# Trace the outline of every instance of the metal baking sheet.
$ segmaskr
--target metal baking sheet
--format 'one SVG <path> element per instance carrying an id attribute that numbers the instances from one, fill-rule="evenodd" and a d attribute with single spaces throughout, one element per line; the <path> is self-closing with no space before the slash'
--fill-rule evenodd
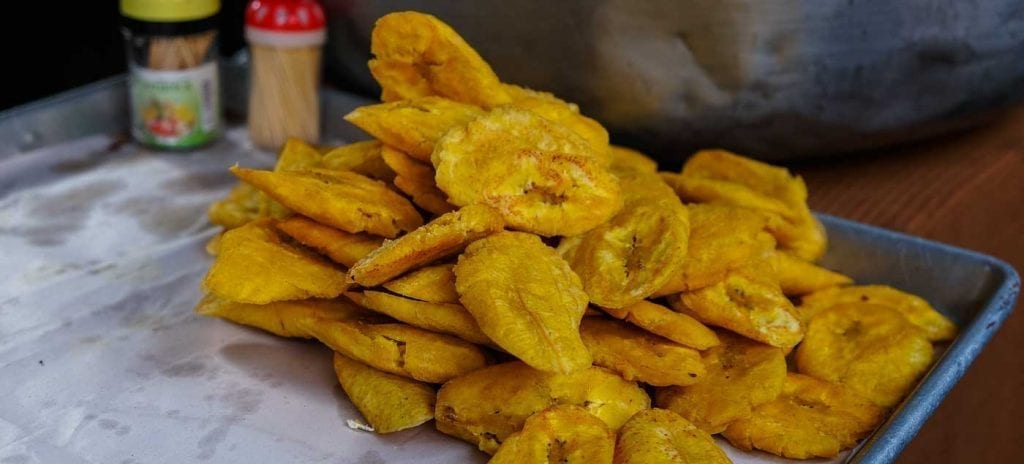
<path id="1" fill-rule="evenodd" d="M 0 157 L 0 390 L 6 393 L 0 401 L 0 463 L 321 462 L 362 464 L 484 462 L 486 457 L 468 445 L 440 434 L 429 425 L 383 437 L 351 428 L 346 421 L 360 419 L 333 379 L 329 351 L 315 343 L 280 339 L 257 331 L 194 315 L 191 308 L 200 296 L 199 282 L 210 262 L 202 247 L 215 230 L 205 222 L 205 205 L 225 193 L 233 181 L 224 169 L 235 162 L 259 167 L 272 164 L 273 156 L 251 148 L 243 128 L 235 127 L 217 144 L 189 153 L 151 152 L 124 141 L 118 134 L 63 137 L 48 135 L 53 144 Z M 865 283 L 884 283 L 920 293 L 963 328 L 918 388 L 859 450 L 832 462 L 882 463 L 894 460 L 1012 310 L 1020 283 L 1012 268 L 993 258 L 823 215 L 832 243 L 824 263 Z M 761 453 L 744 453 L 727 448 L 736 463 L 789 462 Z"/>

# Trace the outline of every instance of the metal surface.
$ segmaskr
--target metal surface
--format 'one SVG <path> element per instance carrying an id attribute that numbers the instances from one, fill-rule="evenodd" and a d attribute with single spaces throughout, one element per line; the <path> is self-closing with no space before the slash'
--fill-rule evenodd
<path id="1" fill-rule="evenodd" d="M 617 140 L 649 149 L 666 161 L 678 163 L 694 149 L 719 146 L 770 159 L 833 155 L 924 137 L 974 123 L 988 111 L 1024 98 L 1024 2 L 1017 0 L 965 1 L 931 0 L 729 0 L 471 1 L 326 0 L 330 29 L 325 61 L 340 83 L 372 93 L 373 84 L 367 70 L 370 31 L 376 18 L 394 10 L 415 10 L 433 13 L 453 26 L 490 62 L 503 80 L 555 92 L 607 125 Z"/>
<path id="2" fill-rule="evenodd" d="M 0 112 L 0 160 L 91 135 L 104 134 L 113 136 L 125 135 L 128 124 L 126 75 L 119 75 L 25 105 Z M 223 102 L 229 121 L 243 121 L 247 109 L 249 56 L 244 50 L 221 64 L 220 69 L 222 81 Z M 368 103 L 369 99 L 351 94 L 338 92 L 322 92 L 321 99 L 322 114 L 337 116 L 324 118 L 321 122 L 325 140 L 359 139 L 366 136 L 343 120 L 341 116 L 359 104 Z M 0 193 L 11 186 L 0 184 Z"/>
<path id="3" fill-rule="evenodd" d="M 830 245 L 822 264 L 851 276 L 856 282 L 886 284 L 923 296 L 960 327 L 961 332 L 940 357 L 925 378 L 849 461 L 853 463 L 887 463 L 895 460 L 958 381 L 1015 307 L 1020 292 L 1021 278 L 1010 265 L 993 257 L 947 245 L 838 218 L 826 216 L 822 218 L 828 230 Z"/>
<path id="4" fill-rule="evenodd" d="M 37 150 L 0 158 L 0 392 L 0 463 L 290 462 L 391 463 L 483 462 L 486 458 L 470 446 L 439 434 L 428 426 L 384 437 L 355 430 L 345 424 L 359 417 L 334 380 L 328 350 L 314 343 L 280 339 L 257 331 L 194 315 L 190 310 L 200 296 L 199 283 L 210 261 L 202 246 L 215 231 L 204 221 L 205 204 L 223 194 L 233 181 L 224 169 L 234 163 L 269 166 L 274 156 L 253 150 L 243 128 L 235 127 L 221 142 L 191 153 L 149 152 L 112 135 L 92 135 Z M 825 216 L 832 244 L 824 263 L 865 283 L 887 283 L 923 295 L 963 328 L 916 390 L 859 451 L 835 462 L 891 463 L 1013 309 L 1020 282 L 1011 267 L 990 257 Z M 736 463 L 789 462 L 760 453 L 744 453 L 725 446 Z M 327 114 L 339 114 L 360 101 L 338 94 L 324 96 L 333 105 Z M 80 95 L 60 105 L 90 104 L 90 95 Z M 117 127 L 103 127 L 103 133 L 117 133 Z M 67 108 L 75 115 L 84 108 Z"/>

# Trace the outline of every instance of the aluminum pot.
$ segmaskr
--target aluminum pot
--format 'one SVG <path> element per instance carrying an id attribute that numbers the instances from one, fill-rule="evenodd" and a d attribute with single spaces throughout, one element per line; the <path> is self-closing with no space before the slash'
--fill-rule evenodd
<path id="1" fill-rule="evenodd" d="M 432 13 L 453 26 L 490 62 L 502 80 L 552 92 L 581 106 L 584 112 L 606 124 L 616 142 L 642 147 L 670 165 L 701 147 L 723 147 L 760 158 L 777 160 L 840 154 L 914 140 L 967 125 L 1024 98 L 1024 0 L 599 0 L 439 1 L 325 0 L 330 20 L 329 42 L 325 58 L 331 77 L 341 86 L 369 94 L 378 92 L 367 70 L 369 35 L 375 19 L 391 11 L 414 10 Z"/>

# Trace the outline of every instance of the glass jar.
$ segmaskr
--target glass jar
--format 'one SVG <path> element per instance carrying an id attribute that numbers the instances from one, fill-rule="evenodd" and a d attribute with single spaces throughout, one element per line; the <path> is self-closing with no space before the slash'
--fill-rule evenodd
<path id="1" fill-rule="evenodd" d="M 219 82 L 216 16 L 220 8 L 220 0 L 121 0 L 120 4 L 129 72 L 129 96 L 131 133 L 138 142 L 154 148 L 187 149 L 203 145 L 217 139 L 223 127 Z"/>

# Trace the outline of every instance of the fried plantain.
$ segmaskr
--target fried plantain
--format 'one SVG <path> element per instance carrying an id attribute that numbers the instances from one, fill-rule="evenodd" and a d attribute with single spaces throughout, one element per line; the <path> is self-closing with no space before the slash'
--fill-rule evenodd
<path id="1" fill-rule="evenodd" d="M 895 309 L 920 329 L 931 342 L 950 340 L 956 336 L 957 328 L 955 324 L 939 312 L 921 297 L 883 285 L 858 285 L 824 289 L 803 297 L 798 308 L 798 313 L 803 320 L 808 321 L 816 314 L 838 304 L 859 302 L 885 306 Z"/>
<path id="2" fill-rule="evenodd" d="M 731 464 L 731 461 L 708 433 L 696 427 L 688 421 L 674 412 L 663 409 L 648 409 L 635 414 L 620 430 L 615 449 L 614 464 Z"/>
<path id="3" fill-rule="evenodd" d="M 222 235 L 217 255 L 203 282 L 203 288 L 223 299 L 242 303 L 263 304 L 277 301 L 337 297 L 347 289 L 344 272 L 314 253 L 290 244 L 283 240 L 268 220 L 259 220 L 226 232 Z"/>
<path id="4" fill-rule="evenodd" d="M 670 278 L 679 273 L 686 260 L 689 222 L 687 209 L 656 174 L 633 173 L 623 177 L 621 185 L 624 202 L 622 210 L 608 221 L 583 234 L 571 253 L 567 251 L 562 255 L 569 257 L 569 264 L 582 280 L 590 301 L 602 307 L 621 308 L 642 300 L 661 288 Z"/>
<path id="5" fill-rule="evenodd" d="M 472 243 L 460 257 L 454 269 L 457 290 L 463 304 L 476 320 L 484 333 L 500 347 L 535 368 L 549 372 L 568 373 L 589 367 L 593 359 L 580 339 L 579 325 L 587 305 L 587 299 L 579 279 L 553 249 L 547 246 L 535 235 L 519 232 L 502 232 Z"/>
<path id="6" fill-rule="evenodd" d="M 466 246 L 474 241 L 500 231 L 503 226 L 502 218 L 495 209 L 482 205 L 470 205 L 453 212 L 445 214 L 397 239 L 385 242 L 381 246 L 365 256 L 352 266 L 349 271 L 350 280 L 366 287 L 379 285 L 407 271 L 430 263 L 440 258 L 461 252 Z"/>
<path id="7" fill-rule="evenodd" d="M 757 449 L 788 458 L 805 459 L 816 457 L 831 458 L 837 456 L 840 451 L 852 447 L 882 421 L 885 411 L 840 386 L 791 372 L 787 376 L 783 392 L 775 399 L 756 407 L 750 417 L 738 419 L 730 424 L 722 434 L 735 446 L 746 451 Z"/>
<path id="8" fill-rule="evenodd" d="M 906 395 L 928 368 L 933 358 L 933 347 L 921 331 L 895 310 L 889 307 L 865 303 L 841 303 L 821 312 L 810 320 L 804 342 L 798 347 L 795 358 L 799 372 L 842 385 L 884 407 L 894 406 Z"/>
<path id="9" fill-rule="evenodd" d="M 359 321 L 322 320 L 300 321 L 299 327 L 333 350 L 347 357 L 383 371 L 429 383 L 442 383 L 451 379 L 483 368 L 487 363 L 487 356 L 479 347 L 456 337 L 431 332 L 403 324 L 395 323 L 372 324 Z"/>
<path id="10" fill-rule="evenodd" d="M 294 216 L 289 218 L 275 222 L 274 227 L 301 244 L 314 249 L 337 263 L 350 267 L 360 259 L 379 247 L 383 242 L 382 238 L 362 233 L 348 233 L 316 222 L 301 216 Z"/>
<path id="11" fill-rule="evenodd" d="M 522 430 L 513 434 L 506 439 L 487 463 L 492 464 L 516 464 L 525 463 L 548 464 L 590 464 L 611 462 L 615 445 L 615 436 L 602 421 L 581 407 L 573 405 L 558 405 L 545 409 L 530 416 L 524 423 Z"/>
<path id="12" fill-rule="evenodd" d="M 438 97 L 423 97 L 410 100 L 405 100 L 364 106 L 357 108 L 345 116 L 345 120 L 360 128 L 386 145 L 394 147 L 421 161 L 429 161 L 436 143 L 450 130 L 463 126 L 485 113 L 478 107 Z"/>
<path id="13" fill-rule="evenodd" d="M 720 343 L 718 338 L 714 331 L 692 317 L 672 310 L 661 305 L 644 300 L 620 309 L 602 308 L 605 312 L 614 317 L 628 322 L 649 332 L 666 338 L 682 345 L 701 350 L 716 346 Z"/>
<path id="14" fill-rule="evenodd" d="M 588 317 L 583 320 L 580 329 L 582 340 L 593 357 L 595 365 L 604 367 L 620 374 L 624 379 L 642 382 L 653 386 L 690 385 L 700 382 L 705 374 L 705 369 L 699 352 L 658 336 L 646 332 L 621 322 L 599 317 Z"/>
<path id="15" fill-rule="evenodd" d="M 635 383 L 626 381 L 614 373 L 599 367 L 590 367 L 568 374 L 556 374 L 536 370 L 521 362 L 516 361 L 491 366 L 451 380 L 441 387 L 438 393 L 435 415 L 438 430 L 476 445 L 485 452 L 492 453 L 511 435 L 520 430 L 528 417 L 553 405 L 578 405 L 600 419 L 612 430 L 618 430 L 633 414 L 650 406 L 650 400 L 644 390 Z"/>
<path id="16" fill-rule="evenodd" d="M 410 272 L 400 277 L 384 283 L 383 287 L 392 292 L 413 299 L 434 303 L 460 303 L 458 294 L 455 287 L 455 275 L 453 271 L 454 264 L 441 264 L 424 267 Z"/>
<path id="17" fill-rule="evenodd" d="M 235 166 L 230 171 L 246 182 L 253 185 L 284 206 L 317 222 L 352 233 L 366 232 L 388 238 L 392 238 L 405 231 L 410 231 L 422 225 L 422 218 L 412 205 L 405 198 L 386 187 L 383 183 L 349 171 L 336 171 L 318 170 L 303 172 L 274 172 L 245 169 Z"/>
<path id="18" fill-rule="evenodd" d="M 511 228 L 547 236 L 580 234 L 604 222 L 620 209 L 621 201 L 618 182 L 601 164 L 596 153 L 587 142 L 570 130 L 528 111 L 512 107 L 501 107 L 463 126 L 452 129 L 437 144 L 432 156 L 438 187 L 447 194 L 451 203 L 460 206 L 477 203 L 487 204 L 498 210 Z"/>
<path id="19" fill-rule="evenodd" d="M 333 363 L 337 378 L 347 396 L 377 433 L 384 434 L 391 433 L 415 427 L 433 419 L 436 395 L 434 389 L 428 384 L 379 370 L 335 352 Z"/>
<path id="20" fill-rule="evenodd" d="M 752 408 L 775 399 L 783 389 L 787 370 L 785 358 L 781 349 L 762 344 L 736 335 L 721 333 L 722 344 L 708 350 L 703 358 L 706 371 L 703 381 L 691 386 L 682 387 L 676 386 L 657 389 L 655 399 L 656 407 L 668 409 L 680 415 L 707 433 L 714 434 L 723 431 L 728 424 L 736 420 L 750 416 Z"/>

